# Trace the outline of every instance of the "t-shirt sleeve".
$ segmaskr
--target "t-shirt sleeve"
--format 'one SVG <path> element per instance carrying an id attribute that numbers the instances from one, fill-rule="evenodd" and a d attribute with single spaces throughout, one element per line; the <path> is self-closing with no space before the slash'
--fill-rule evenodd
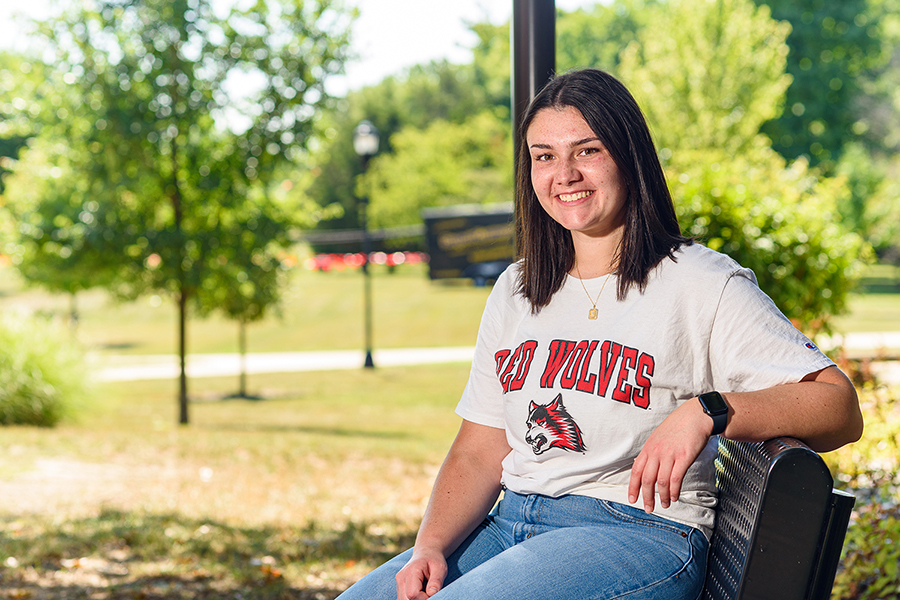
<path id="1" fill-rule="evenodd" d="M 804 376 L 835 364 L 826 356 L 782 314 L 771 299 L 757 286 L 752 271 L 741 269 L 731 275 L 723 288 L 710 336 L 709 353 L 714 386 L 719 391 L 752 391 L 801 380 Z"/>
<path id="2" fill-rule="evenodd" d="M 475 423 L 496 428 L 505 428 L 503 400 L 503 391 L 496 373 L 496 359 L 494 354 L 499 347 L 510 296 L 510 274 L 509 269 L 498 280 L 488 298 L 479 328 L 474 356 L 468 381 L 455 412 L 462 418 Z"/>

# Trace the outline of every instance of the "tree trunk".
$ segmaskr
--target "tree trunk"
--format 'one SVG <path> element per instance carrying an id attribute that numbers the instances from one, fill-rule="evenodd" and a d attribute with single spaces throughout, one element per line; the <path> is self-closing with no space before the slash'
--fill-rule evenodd
<path id="1" fill-rule="evenodd" d="M 246 323 L 242 318 L 239 322 L 239 344 L 240 364 L 239 387 L 239 392 L 238 394 L 240 398 L 248 398 L 246 386 Z"/>
<path id="2" fill-rule="evenodd" d="M 77 328 L 79 317 L 77 309 L 77 292 L 71 292 L 70 295 L 69 323 L 69 327 L 74 330 Z"/>
<path id="3" fill-rule="evenodd" d="M 186 372 L 186 315 L 187 293 L 183 284 L 182 285 L 178 297 L 179 323 L 179 358 L 180 364 L 179 387 L 179 424 L 188 424 L 189 420 L 188 411 L 187 379 Z"/>
<path id="4" fill-rule="evenodd" d="M 177 133 L 172 137 L 171 150 L 172 178 L 172 190 L 171 197 L 174 215 L 174 227 L 180 245 L 178 255 L 178 263 L 177 267 L 179 283 L 178 296 L 179 328 L 179 359 L 180 363 L 179 386 L 179 424 L 185 425 L 189 423 L 186 366 L 186 316 L 188 291 L 187 276 L 185 269 L 185 240 L 181 239 L 182 235 L 183 208 L 178 171 L 178 148 Z"/>

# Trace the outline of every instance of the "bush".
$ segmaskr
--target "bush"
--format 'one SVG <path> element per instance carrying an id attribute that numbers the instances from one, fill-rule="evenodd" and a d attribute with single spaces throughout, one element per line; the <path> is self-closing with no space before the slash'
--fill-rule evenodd
<path id="1" fill-rule="evenodd" d="M 821 177 L 799 160 L 789 165 L 770 150 L 762 150 L 752 157 L 742 156 L 728 157 L 718 151 L 683 152 L 677 164 L 671 163 L 667 173 L 680 222 L 686 233 L 714 249 L 729 255 L 742 265 L 755 271 L 760 287 L 793 322 L 809 335 L 830 331 L 831 318 L 847 311 L 847 296 L 854 288 L 862 269 L 870 254 L 870 249 L 857 234 L 847 231 L 838 221 L 836 206 L 848 196 L 842 179 Z"/>
<path id="2" fill-rule="evenodd" d="M 841 486 L 845 486 L 857 496 L 857 502 L 846 536 L 841 563 L 833 587 L 832 598 L 844 600 L 900 600 L 900 403 L 894 390 L 869 381 L 860 387 L 860 398 L 866 423 L 866 429 L 861 441 L 824 456 Z"/>
<path id="3" fill-rule="evenodd" d="M 30 318 L 19 315 L 5 315 L 0 318 L 0 425 L 32 425 L 48 427 L 55 425 L 63 418 L 71 415 L 76 404 L 85 398 L 86 386 L 84 355 L 79 346 L 68 331 L 44 319 Z"/>
<path id="4" fill-rule="evenodd" d="M 876 503 L 863 505 L 856 513 L 855 521 L 848 530 L 840 571 L 836 578 L 832 593 L 834 598 L 845 600 L 877 600 L 900 599 L 900 506 Z"/>

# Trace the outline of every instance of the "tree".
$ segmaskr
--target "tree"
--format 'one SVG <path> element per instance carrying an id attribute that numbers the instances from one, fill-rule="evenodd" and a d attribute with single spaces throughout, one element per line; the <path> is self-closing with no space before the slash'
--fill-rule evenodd
<path id="1" fill-rule="evenodd" d="M 360 183 L 362 193 L 370 199 L 369 213 L 372 224 L 376 226 L 422 223 L 421 208 L 459 204 L 501 202 L 512 199 L 512 149 L 509 124 L 486 111 L 458 124 L 442 120 L 435 121 L 423 129 L 406 127 L 391 138 L 392 152 L 375 158 Z"/>
<path id="2" fill-rule="evenodd" d="M 457 66 L 443 60 L 413 67 L 398 75 L 388 77 L 378 84 L 352 92 L 324 117 L 321 125 L 323 143 L 312 157 L 318 177 L 312 181 L 307 193 L 322 207 L 333 211 L 333 207 L 341 207 L 341 216 L 321 223 L 321 228 L 331 229 L 359 227 L 355 181 L 362 170 L 360 159 L 355 153 L 352 144 L 353 130 L 363 118 L 371 121 L 380 131 L 382 153 L 391 153 L 393 134 L 407 127 L 423 129 L 434 120 L 443 120 L 453 123 L 459 123 L 485 109 L 485 93 L 471 66 Z"/>
<path id="3" fill-rule="evenodd" d="M 713 2 L 689 0 L 674 0 L 656 10 L 638 37 L 623 53 L 620 71 L 623 78 L 640 102 L 664 156 L 676 150 L 716 148 L 733 155 L 770 144 L 759 133 L 762 124 L 778 115 L 790 78 L 784 74 L 788 49 L 784 43 L 789 27 L 772 20 L 767 8 L 757 8 L 747 0 L 717 0 Z M 692 24 L 690 28 L 678 27 L 679 22 Z"/>
<path id="4" fill-rule="evenodd" d="M 284 261 L 284 249 L 292 243 L 283 223 L 293 221 L 301 225 L 296 215 L 299 203 L 292 193 L 294 187 L 289 183 L 270 194 L 254 194 L 250 202 L 242 206 L 217 230 L 218 236 L 211 246 L 213 255 L 210 273 L 197 290 L 197 302 L 201 316 L 217 311 L 238 323 L 238 344 L 240 359 L 239 388 L 235 396 L 241 398 L 252 398 L 247 391 L 246 363 L 247 343 L 246 329 L 249 324 L 260 320 L 272 310 L 278 310 L 286 272 Z M 301 224 L 311 227 L 315 212 L 308 206 L 303 208 L 302 213 L 311 215 L 311 219 Z M 283 214 L 288 211 L 295 212 L 294 216 Z M 288 177 L 283 182 L 291 182 Z"/>
<path id="5" fill-rule="evenodd" d="M 332 1 L 268 0 L 232 6 L 224 18 L 219 5 L 207 0 L 136 0 L 126 3 L 100 0 L 90 7 L 76 7 L 47 24 L 42 30 L 75 103 L 59 108 L 68 112 L 52 133 L 68 145 L 51 156 L 69 161 L 66 205 L 40 199 L 23 219 L 30 224 L 22 242 L 44 248 L 51 241 L 62 259 L 93 265 L 95 272 L 113 276 L 112 290 L 126 298 L 152 289 L 170 294 L 178 305 L 180 358 L 179 421 L 187 424 L 186 327 L 188 303 L 218 270 L 221 244 L 231 233 L 271 219 L 281 230 L 291 226 L 290 212 L 261 214 L 270 207 L 257 201 L 271 191 L 279 165 L 302 157 L 313 129 L 314 116 L 329 100 L 323 85 L 329 75 L 341 71 L 346 52 L 348 18 Z M 255 240 L 264 249 L 273 238 Z"/>
<path id="6" fill-rule="evenodd" d="M 842 0 L 838 2 L 827 0 L 755 0 L 757 4 L 770 6 L 773 19 L 789 22 L 792 29 L 786 41 L 790 49 L 786 71 L 793 78 L 786 97 L 786 109 L 783 114 L 765 124 L 763 131 L 772 139 L 774 148 L 789 160 L 806 155 L 812 165 L 820 164 L 828 172 L 833 170 L 846 141 L 876 140 L 881 135 L 877 127 L 878 111 L 861 111 L 866 103 L 861 101 L 877 72 L 890 58 L 891 47 L 880 27 L 876 5 L 885 3 L 865 0 Z"/>
<path id="7" fill-rule="evenodd" d="M 850 195 L 844 178 L 826 178 L 801 159 L 788 164 L 771 148 L 767 137 L 758 134 L 763 123 L 777 116 L 789 79 L 784 75 L 788 26 L 772 20 L 767 7 L 755 7 L 750 0 L 674 0 L 661 8 L 638 35 L 638 41 L 623 52 L 621 71 L 643 106 L 660 146 L 678 215 L 688 233 L 755 271 L 761 287 L 791 319 L 810 333 L 828 329 L 830 317 L 845 310 L 846 298 L 867 254 L 867 245 L 838 222 L 837 207 Z M 689 30 L 678 24 L 691 22 Z"/>
<path id="8" fill-rule="evenodd" d="M 34 100 L 41 94 L 40 89 L 44 80 L 42 72 L 33 70 L 31 62 L 19 56 L 6 52 L 0 52 L 0 90 L 5 90 L 5 93 L 0 93 L 0 197 L 4 190 L 3 176 L 9 172 L 9 159 L 16 159 L 20 150 L 35 132 L 35 125 L 31 118 L 34 111 L 40 110 Z"/>
<path id="9" fill-rule="evenodd" d="M 579 9 L 570 13 L 559 12 L 557 28 L 557 71 L 562 72 L 577 68 L 597 68 L 613 73 L 617 71 L 622 51 L 636 39 L 638 33 L 646 24 L 648 17 L 659 7 L 659 0 L 617 0 L 608 4 L 598 3 L 590 9 Z"/>

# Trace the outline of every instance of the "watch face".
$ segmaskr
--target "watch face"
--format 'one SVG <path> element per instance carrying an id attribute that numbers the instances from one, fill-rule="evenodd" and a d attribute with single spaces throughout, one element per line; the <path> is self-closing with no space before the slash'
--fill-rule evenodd
<path id="1" fill-rule="evenodd" d="M 698 396 L 706 412 L 713 415 L 720 414 L 728 412 L 728 406 L 720 393 L 716 392 L 710 392 Z"/>

